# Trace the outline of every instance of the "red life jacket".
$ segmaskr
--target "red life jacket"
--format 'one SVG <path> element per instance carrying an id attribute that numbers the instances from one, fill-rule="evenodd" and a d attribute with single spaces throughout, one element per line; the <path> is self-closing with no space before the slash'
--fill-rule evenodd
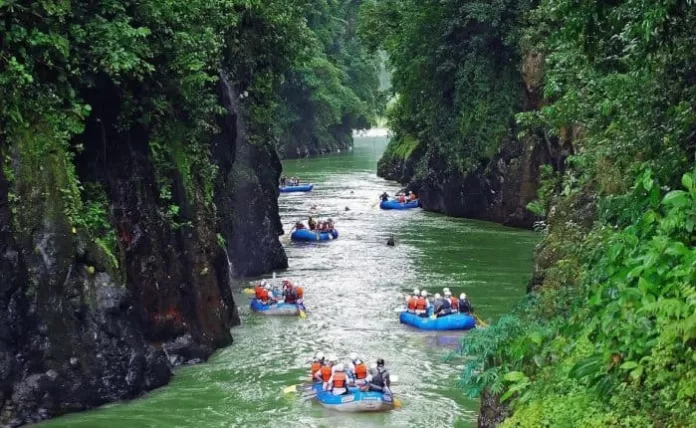
<path id="1" fill-rule="evenodd" d="M 367 371 L 368 373 L 367 366 L 362 361 L 358 361 L 360 362 L 355 363 L 355 372 L 354 374 L 356 379 L 361 380 L 361 379 L 365 379 L 367 376 Z"/>
<path id="2" fill-rule="evenodd" d="M 345 373 L 341 372 L 335 372 L 333 375 L 333 380 L 332 384 L 333 388 L 344 388 L 346 387 L 346 383 L 347 377 Z"/>
<path id="3" fill-rule="evenodd" d="M 426 300 L 423 296 L 419 297 L 416 303 L 416 310 L 426 310 L 427 308 Z"/>
<path id="4" fill-rule="evenodd" d="M 310 371 L 311 371 L 311 375 L 313 378 L 316 374 L 316 373 L 320 371 L 322 367 L 322 365 L 320 362 L 316 361 L 312 364 Z"/>
<path id="5" fill-rule="evenodd" d="M 414 296 L 413 296 L 408 300 L 408 304 L 407 308 L 410 310 L 415 310 L 417 305 L 418 297 Z"/>
<path id="6" fill-rule="evenodd" d="M 256 285 L 254 289 L 255 293 L 255 298 L 259 300 L 262 300 L 263 292 L 266 291 L 264 288 L 259 285 Z"/>
<path id="7" fill-rule="evenodd" d="M 321 373 L 321 377 L 324 382 L 328 382 L 330 380 L 332 373 L 332 369 L 330 366 L 326 365 L 322 367 L 321 367 L 320 371 Z"/>

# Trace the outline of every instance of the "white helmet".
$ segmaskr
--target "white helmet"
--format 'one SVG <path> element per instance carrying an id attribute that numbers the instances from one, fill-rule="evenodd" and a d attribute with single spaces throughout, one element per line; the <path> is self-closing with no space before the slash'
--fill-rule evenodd
<path id="1" fill-rule="evenodd" d="M 413 295 L 414 295 L 418 296 L 420 293 L 420 292 L 417 288 L 413 290 Z"/>
<path id="2" fill-rule="evenodd" d="M 447 297 L 451 297 L 452 295 L 451 291 L 447 290 L 444 293 L 445 296 Z"/>
<path id="3" fill-rule="evenodd" d="M 446 288 L 443 288 L 443 292 L 445 293 L 450 292 L 450 289 L 448 287 L 444 287 Z"/>
<path id="4" fill-rule="evenodd" d="M 334 363 L 338 361 L 338 358 L 335 356 L 337 355 L 331 354 L 328 359 L 328 361 Z"/>
<path id="5" fill-rule="evenodd" d="M 324 352 L 318 351 L 315 356 L 315 359 L 318 360 L 323 360 L 325 357 L 323 353 Z"/>
<path id="6" fill-rule="evenodd" d="M 465 293 L 461 293 L 460 295 L 460 299 L 466 299 L 466 297 L 467 297 Z"/>
<path id="7" fill-rule="evenodd" d="M 272 288 L 271 284 L 270 283 L 266 283 L 265 285 L 264 283 L 264 288 L 267 290 L 271 290 Z"/>
<path id="8" fill-rule="evenodd" d="M 375 369 L 377 368 L 377 364 L 376 363 L 372 363 L 370 366 L 370 369 Z"/>
<path id="9" fill-rule="evenodd" d="M 421 292 L 421 296 L 423 297 L 427 297 L 428 294 L 426 290 L 422 290 Z"/>
<path id="10" fill-rule="evenodd" d="M 335 366 L 335 370 L 338 372 L 343 372 L 344 370 L 344 364 L 340 363 Z"/>
<path id="11" fill-rule="evenodd" d="M 442 296 L 438 293 L 436 293 L 434 297 L 436 299 L 441 299 Z"/>
<path id="12" fill-rule="evenodd" d="M 358 359 L 358 357 L 357 353 L 353 352 L 352 352 L 349 356 L 350 359 L 354 361 Z"/>

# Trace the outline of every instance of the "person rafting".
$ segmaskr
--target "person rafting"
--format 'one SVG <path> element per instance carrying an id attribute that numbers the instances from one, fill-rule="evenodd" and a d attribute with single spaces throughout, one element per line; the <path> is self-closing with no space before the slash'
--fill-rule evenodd
<path id="1" fill-rule="evenodd" d="M 436 293 L 432 302 L 431 303 L 433 310 L 433 314 L 437 315 L 442 310 L 443 302 L 442 296 L 438 293 Z"/>
<path id="2" fill-rule="evenodd" d="M 285 304 L 295 304 L 299 306 L 303 304 L 303 288 L 299 286 L 293 285 L 289 280 L 285 279 L 283 281 L 283 295 L 285 299 Z"/>
<path id="3" fill-rule="evenodd" d="M 332 393 L 334 395 L 343 395 L 348 393 L 348 378 L 345 372 L 344 364 L 340 363 L 335 366 L 335 369 L 327 383 L 328 384 L 328 388 Z"/>
<path id="4" fill-rule="evenodd" d="M 465 293 L 461 293 L 458 304 L 458 308 L 460 313 L 469 314 L 473 313 L 473 308 Z"/>
<path id="5" fill-rule="evenodd" d="M 310 370 L 310 374 L 312 381 L 316 383 L 321 382 L 316 376 L 321 370 L 324 365 L 326 364 L 325 359 L 324 352 L 318 351 L 315 356 L 312 364 Z"/>
<path id="6" fill-rule="evenodd" d="M 384 202 L 388 201 L 389 200 L 389 196 L 387 192 L 385 191 L 380 197 L 381 201 Z"/>
<path id="7" fill-rule="evenodd" d="M 440 299 L 439 302 L 440 302 L 440 306 L 439 310 L 435 312 L 436 317 L 440 317 L 445 316 L 451 314 L 452 312 L 451 300 L 445 294 L 445 297 Z M 445 293 L 450 293 L 449 290 Z"/>
<path id="8" fill-rule="evenodd" d="M 407 311 L 411 313 L 416 313 L 416 309 L 419 297 L 420 292 L 418 289 L 414 289 L 412 295 L 406 297 L 407 303 Z"/>
<path id="9" fill-rule="evenodd" d="M 457 312 L 458 312 L 458 299 L 452 295 L 451 291 L 448 289 L 447 288 L 445 292 L 444 291 L 445 299 L 449 300 L 452 313 Z"/>
<path id="10" fill-rule="evenodd" d="M 333 373 L 333 368 L 337 362 L 337 357 L 334 355 L 330 355 L 325 363 L 315 375 L 315 379 L 322 382 L 323 386 L 321 387 L 325 390 L 327 390 L 329 381 Z"/>
<path id="11" fill-rule="evenodd" d="M 371 375 L 368 381 L 368 390 L 380 392 L 387 393 L 391 394 L 390 386 L 391 386 L 390 376 L 388 371 L 385 367 L 384 359 L 380 358 L 377 361 L 375 369 L 371 371 Z"/>
<path id="12" fill-rule="evenodd" d="M 311 215 L 308 220 L 309 229 L 312 230 L 316 230 L 317 226 L 317 223 Z"/>
<path id="13" fill-rule="evenodd" d="M 353 376 L 356 385 L 362 385 L 366 383 L 368 372 L 366 364 L 360 359 L 358 357 L 357 353 L 354 352 L 349 355 L 350 361 L 350 365 L 349 369 Z"/>
<path id="14" fill-rule="evenodd" d="M 414 201 L 418 199 L 417 198 L 416 194 L 411 191 L 409 191 L 408 197 L 410 201 Z"/>
<path id="15" fill-rule="evenodd" d="M 284 174 L 280 179 L 280 184 L 283 188 L 284 187 L 286 186 L 287 178 Z"/>
<path id="16" fill-rule="evenodd" d="M 421 291 L 421 296 L 417 299 L 415 313 L 421 316 L 425 316 L 427 314 L 427 310 L 430 304 L 427 298 L 427 293 L 426 289 Z"/>
<path id="17" fill-rule="evenodd" d="M 294 226 L 295 230 L 302 230 L 306 228 L 304 224 L 300 221 L 297 221 Z"/>
<path id="18" fill-rule="evenodd" d="M 329 232 L 334 230 L 334 223 L 332 219 L 330 218 L 325 222 L 326 230 L 326 231 L 330 231 Z"/>
<path id="19" fill-rule="evenodd" d="M 387 242 L 387 246 L 395 246 L 395 243 L 394 236 L 392 235 L 388 238 Z"/>
<path id="20" fill-rule="evenodd" d="M 268 283 L 264 280 L 257 284 L 256 284 L 254 288 L 255 298 L 265 304 L 267 304 L 269 299 Z"/>

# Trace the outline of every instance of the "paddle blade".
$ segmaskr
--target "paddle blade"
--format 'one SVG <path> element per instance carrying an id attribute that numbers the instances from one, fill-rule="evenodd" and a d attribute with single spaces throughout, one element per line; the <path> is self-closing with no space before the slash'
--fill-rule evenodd
<path id="1" fill-rule="evenodd" d="M 394 398 L 394 400 L 393 400 L 395 408 L 400 408 L 402 407 L 402 403 L 401 400 Z"/>
<path id="2" fill-rule="evenodd" d="M 251 288 L 246 288 L 242 290 L 244 294 L 255 294 L 255 290 Z"/>
<path id="3" fill-rule="evenodd" d="M 434 314 L 429 317 L 432 321 L 433 320 L 438 319 L 436 318 L 438 317 Z"/>
<path id="4" fill-rule="evenodd" d="M 474 315 L 474 317 L 479 324 L 483 327 L 488 327 L 488 324 L 483 321 L 476 315 Z"/>
<path id="5" fill-rule="evenodd" d="M 306 319 L 307 317 L 306 313 L 302 310 L 300 310 L 299 313 L 300 318 L 302 319 Z"/>
<path id="6" fill-rule="evenodd" d="M 286 394 L 296 393 L 298 385 L 292 385 L 287 387 L 286 386 L 283 390 L 283 393 Z"/>

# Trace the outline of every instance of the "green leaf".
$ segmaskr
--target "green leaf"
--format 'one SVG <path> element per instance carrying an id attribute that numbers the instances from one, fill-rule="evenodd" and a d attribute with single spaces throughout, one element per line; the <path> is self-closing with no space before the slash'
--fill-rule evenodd
<path id="1" fill-rule="evenodd" d="M 527 377 L 523 372 L 517 371 L 511 371 L 513 372 L 509 372 L 504 375 L 504 379 L 509 382 L 518 382 L 527 378 Z"/>
<path id="2" fill-rule="evenodd" d="M 684 174 L 682 177 L 681 183 L 686 189 L 691 190 L 693 189 L 694 183 L 692 177 L 688 174 Z"/>
<path id="3" fill-rule="evenodd" d="M 622 364 L 621 364 L 619 368 L 623 370 L 631 370 L 636 368 L 640 366 L 639 365 L 637 362 L 633 361 L 627 361 Z"/>
<path id="4" fill-rule="evenodd" d="M 662 202 L 665 205 L 675 207 L 682 207 L 686 206 L 689 202 L 688 193 L 684 191 L 680 190 L 670 191 L 663 199 Z"/>
<path id="5" fill-rule="evenodd" d="M 541 333 L 534 331 L 536 332 L 531 333 L 529 337 L 532 342 L 537 345 L 541 345 L 541 344 L 543 341 L 543 337 L 541 334 Z"/>
<path id="6" fill-rule="evenodd" d="M 590 375 L 606 371 L 606 363 L 602 355 L 597 354 L 584 359 L 575 364 L 571 369 L 569 373 L 569 377 L 576 379 L 584 378 Z"/>

